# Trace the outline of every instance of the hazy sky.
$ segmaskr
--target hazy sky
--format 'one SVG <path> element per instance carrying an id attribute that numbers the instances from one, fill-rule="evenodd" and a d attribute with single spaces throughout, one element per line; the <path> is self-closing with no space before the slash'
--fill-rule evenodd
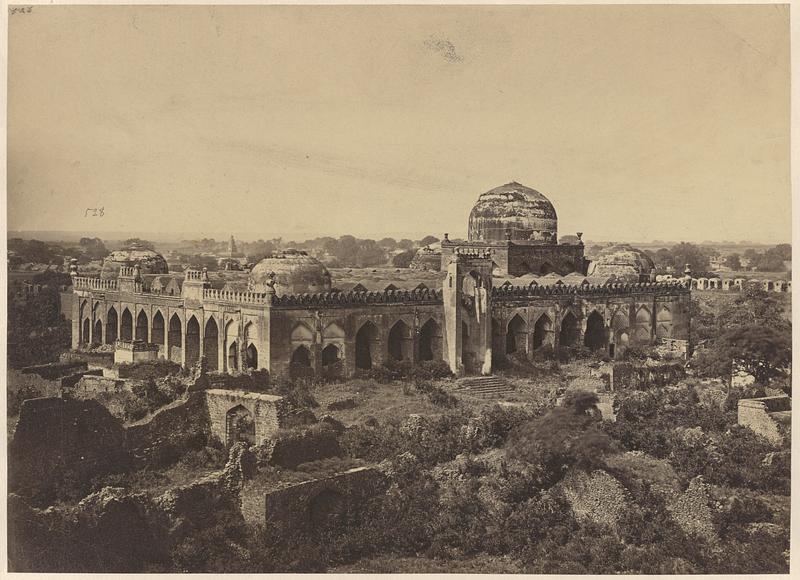
<path id="1" fill-rule="evenodd" d="M 790 107 L 789 18 L 787 6 L 686 6 L 348 7 L 43 7 L 9 17 L 8 229 L 217 233 L 229 232 L 245 238 L 295 235 L 465 235 L 468 212 L 481 192 L 513 180 L 537 189 L 554 201 L 561 235 L 582 231 L 588 239 L 789 241 L 790 235 Z M 104 207 L 104 218 L 84 218 L 86 208 Z"/>

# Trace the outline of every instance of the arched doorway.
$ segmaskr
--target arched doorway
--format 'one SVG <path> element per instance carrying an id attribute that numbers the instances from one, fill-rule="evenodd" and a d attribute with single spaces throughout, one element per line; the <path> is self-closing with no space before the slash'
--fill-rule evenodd
<path id="1" fill-rule="evenodd" d="M 255 444 L 255 423 L 252 413 L 240 404 L 226 412 L 226 418 L 227 446 L 229 447 L 236 443 L 241 441 L 250 444 Z"/>
<path id="2" fill-rule="evenodd" d="M 231 342 L 228 348 L 227 361 L 227 367 L 229 371 L 238 369 L 238 343 L 234 341 L 235 342 Z"/>
<path id="3" fill-rule="evenodd" d="M 534 326 L 533 341 L 533 349 L 536 350 L 547 344 L 552 344 L 552 322 L 547 314 L 542 314 L 537 320 Z"/>
<path id="4" fill-rule="evenodd" d="M 90 341 L 90 321 L 88 317 L 83 320 L 81 341 L 84 345 L 88 345 Z"/>
<path id="5" fill-rule="evenodd" d="M 245 362 L 246 368 L 253 369 L 258 369 L 258 351 L 254 344 L 250 344 L 245 351 Z"/>
<path id="6" fill-rule="evenodd" d="M 169 331 L 169 343 L 170 349 L 169 358 L 175 362 L 180 362 L 181 358 L 182 342 L 182 335 L 181 320 L 177 314 L 175 314 L 170 318 Z"/>
<path id="7" fill-rule="evenodd" d="M 578 324 L 577 319 L 572 312 L 567 312 L 565 316 L 562 319 L 559 335 L 559 342 L 560 346 L 571 347 L 576 344 L 578 337 Z"/>
<path id="8" fill-rule="evenodd" d="M 121 339 L 125 341 L 129 341 L 133 340 L 133 320 L 131 312 L 126 307 L 122 313 L 121 324 Z"/>
<path id="9" fill-rule="evenodd" d="M 400 320 L 391 327 L 388 337 L 388 352 L 391 359 L 395 361 L 411 361 L 412 340 L 410 328 L 404 321 Z"/>
<path id="10" fill-rule="evenodd" d="M 207 322 L 205 328 L 203 344 L 203 354 L 206 360 L 207 368 L 210 371 L 216 371 L 220 368 L 218 359 L 219 351 L 218 346 L 219 330 L 215 320 L 212 316 Z"/>
<path id="11" fill-rule="evenodd" d="M 146 314 L 144 310 L 142 310 L 137 317 L 136 324 L 135 335 L 135 339 L 143 341 L 148 343 L 148 319 Z"/>
<path id="12" fill-rule="evenodd" d="M 157 311 L 153 317 L 152 328 L 152 335 L 151 339 L 152 343 L 159 345 L 165 345 L 165 321 L 163 316 L 160 311 Z"/>
<path id="13" fill-rule="evenodd" d="M 587 317 L 587 326 L 584 335 L 584 345 L 588 348 L 594 351 L 599 350 L 605 350 L 607 347 L 606 333 L 602 316 L 598 312 L 594 311 Z"/>
<path id="14" fill-rule="evenodd" d="M 293 351 L 290 362 L 290 376 L 294 378 L 308 378 L 313 376 L 313 370 L 310 350 L 304 345 L 300 345 Z"/>
<path id="15" fill-rule="evenodd" d="M 302 367 L 311 367 L 311 354 L 308 348 L 304 345 L 299 345 L 294 351 L 291 358 L 291 364 Z"/>
<path id="16" fill-rule="evenodd" d="M 366 370 L 372 368 L 373 362 L 373 344 L 377 342 L 378 333 L 377 329 L 373 323 L 368 321 L 359 329 L 356 335 L 356 354 L 356 368 Z"/>
<path id="17" fill-rule="evenodd" d="M 195 365 L 198 361 L 200 356 L 200 332 L 199 323 L 195 316 L 192 316 L 189 320 L 186 327 L 186 333 L 185 356 L 186 365 L 190 367 Z"/>
<path id="18" fill-rule="evenodd" d="M 322 349 L 321 356 L 322 366 L 327 367 L 336 363 L 339 362 L 340 356 L 340 351 L 336 344 L 329 344 Z"/>
<path id="19" fill-rule="evenodd" d="M 113 305 L 109 310 L 107 315 L 106 330 L 106 344 L 113 344 L 117 340 L 118 320 L 118 316 L 116 311 Z"/>
<path id="20" fill-rule="evenodd" d="M 441 360 L 442 356 L 441 349 L 441 332 L 439 326 L 434 319 L 430 319 L 420 328 L 419 349 L 419 357 L 421 361 Z"/>
<path id="21" fill-rule="evenodd" d="M 523 353 L 527 353 L 527 324 L 517 313 L 511 320 L 508 325 L 506 335 L 506 354 Z"/>
<path id="22" fill-rule="evenodd" d="M 98 319 L 95 321 L 92 338 L 92 344 L 97 345 L 102 344 L 102 321 Z"/>

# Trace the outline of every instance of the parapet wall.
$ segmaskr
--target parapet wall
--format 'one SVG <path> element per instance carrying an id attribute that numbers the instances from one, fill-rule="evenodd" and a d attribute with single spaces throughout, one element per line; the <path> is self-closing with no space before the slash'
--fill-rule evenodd
<path id="1" fill-rule="evenodd" d="M 685 369 L 683 365 L 678 363 L 671 363 L 659 365 L 635 365 L 631 363 L 614 363 L 611 368 L 610 379 L 610 387 L 612 391 L 621 390 L 645 390 L 649 388 L 666 386 L 685 377 Z"/>
<path id="2" fill-rule="evenodd" d="M 322 524 L 332 515 L 344 516 L 359 509 L 365 500 L 384 491 L 386 484 L 385 476 L 373 467 L 359 467 L 332 476 L 291 485 L 262 495 L 251 494 L 249 505 L 243 505 L 243 514 L 250 514 L 249 519 L 259 517 L 263 518 L 259 523 L 264 523 L 271 529 L 279 532 L 283 530 L 305 530 Z"/>

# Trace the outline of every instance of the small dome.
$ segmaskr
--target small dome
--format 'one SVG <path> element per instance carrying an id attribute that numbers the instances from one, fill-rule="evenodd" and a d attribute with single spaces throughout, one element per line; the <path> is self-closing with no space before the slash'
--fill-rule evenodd
<path id="1" fill-rule="evenodd" d="M 331 285 L 331 275 L 323 264 L 303 251 L 288 249 L 275 253 L 269 257 L 263 259 L 254 266 L 250 273 L 248 284 L 250 290 L 256 292 L 265 292 L 271 278 L 275 281 L 274 287 L 277 295 L 325 292 L 330 291 Z"/>
<path id="2" fill-rule="evenodd" d="M 506 240 L 527 241 L 536 241 L 546 243 L 557 243 L 557 217 L 555 209 L 551 202 L 540 192 L 515 182 L 511 182 L 482 194 L 472 209 L 469 217 L 468 236 L 469 241 L 502 241 Z"/>
<path id="3" fill-rule="evenodd" d="M 133 244 L 127 248 L 111 252 L 104 260 L 101 271 L 101 278 L 116 278 L 121 267 L 139 265 L 142 275 L 151 274 L 167 274 L 169 271 L 167 263 L 163 256 L 153 250 L 141 247 L 137 244 Z"/>
<path id="4" fill-rule="evenodd" d="M 597 276 L 604 276 L 615 275 L 619 281 L 630 282 L 645 282 L 650 280 L 655 268 L 653 261 L 643 251 L 626 244 L 620 244 L 604 248 L 600 253 L 597 260 L 593 262 L 590 271 L 590 275 Z"/>

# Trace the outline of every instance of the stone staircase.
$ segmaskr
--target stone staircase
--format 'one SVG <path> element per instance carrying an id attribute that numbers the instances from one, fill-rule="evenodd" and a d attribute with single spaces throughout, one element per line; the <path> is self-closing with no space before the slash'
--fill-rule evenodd
<path id="1" fill-rule="evenodd" d="M 475 397 L 484 398 L 500 399 L 515 392 L 513 387 L 500 377 L 492 376 L 481 376 L 477 377 L 469 377 L 458 380 L 453 390 L 456 393 Z"/>

